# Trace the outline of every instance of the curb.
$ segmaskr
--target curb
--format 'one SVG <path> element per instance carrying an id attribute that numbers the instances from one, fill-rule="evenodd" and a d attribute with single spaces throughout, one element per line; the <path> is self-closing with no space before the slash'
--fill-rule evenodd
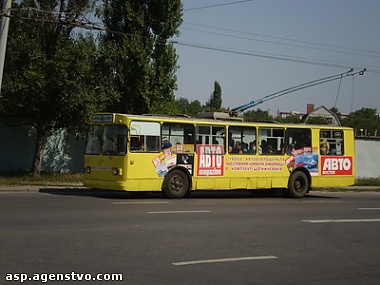
<path id="1" fill-rule="evenodd" d="M 85 189 L 90 189 L 80 185 L 76 186 L 76 185 L 61 186 L 47 185 L 12 185 L 8 186 L 2 185 L 0 187 L 0 192 L 38 192 L 42 189 L 47 189 L 66 190 L 70 190 L 70 189 L 74 190 Z"/>

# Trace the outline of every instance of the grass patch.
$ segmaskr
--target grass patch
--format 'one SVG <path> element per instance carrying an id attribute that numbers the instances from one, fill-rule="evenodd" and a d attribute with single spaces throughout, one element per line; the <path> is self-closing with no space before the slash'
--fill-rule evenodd
<path id="1" fill-rule="evenodd" d="M 380 178 L 358 178 L 360 179 L 356 179 L 355 184 L 357 186 L 380 186 Z"/>
<path id="2" fill-rule="evenodd" d="M 30 173 L 8 173 L 4 174 L 0 174 L 0 185 L 14 186 L 21 185 L 35 185 L 39 186 L 43 185 L 58 186 L 83 186 L 83 174 L 75 174 L 69 173 L 71 174 L 53 173 L 42 173 L 38 175 L 33 175 Z"/>
<path id="3" fill-rule="evenodd" d="M 334 187 L 328 188 L 318 188 L 316 187 L 312 189 L 311 194 L 313 191 L 332 192 L 353 192 L 357 193 L 364 192 L 380 192 L 380 186 L 376 187 L 372 187 L 360 186 L 356 187 L 355 186 L 351 187 L 342 187 L 332 188 Z"/>

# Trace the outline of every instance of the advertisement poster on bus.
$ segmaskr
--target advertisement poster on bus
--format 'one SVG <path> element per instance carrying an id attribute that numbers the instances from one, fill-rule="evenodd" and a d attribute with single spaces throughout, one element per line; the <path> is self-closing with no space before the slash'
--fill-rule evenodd
<path id="1" fill-rule="evenodd" d="M 197 147 L 198 162 L 197 169 L 197 176 L 224 176 L 224 146 L 216 144 L 209 145 L 205 144 L 198 144 Z"/>
<path id="2" fill-rule="evenodd" d="M 172 167 L 176 165 L 176 154 L 172 152 L 171 148 L 166 148 L 168 149 L 163 149 L 163 153 L 164 152 L 166 166 L 168 170 L 172 168 Z"/>
<path id="3" fill-rule="evenodd" d="M 178 153 L 177 156 L 177 166 L 179 166 L 183 167 L 187 169 L 192 176 L 193 172 L 194 156 L 194 154 L 190 153 L 189 153 Z"/>
<path id="4" fill-rule="evenodd" d="M 163 153 L 162 153 L 154 159 L 152 161 L 153 164 L 159 177 L 163 177 L 167 175 L 168 170 L 176 165 L 176 154 L 172 152 L 170 148 L 168 148 L 163 150 Z"/>
<path id="5" fill-rule="evenodd" d="M 165 177 L 169 170 L 175 166 L 180 166 L 186 168 L 190 174 L 193 174 L 194 154 L 190 153 L 179 153 L 173 152 L 171 148 L 166 148 L 168 149 L 163 149 L 163 153 L 162 153 L 152 160 L 153 166 L 154 166 L 159 177 Z M 177 151 L 179 149 L 177 145 Z"/>
<path id="6" fill-rule="evenodd" d="M 353 173 L 353 158 L 349 156 L 321 156 L 321 165 L 322 163 L 321 175 L 325 176 L 344 175 L 352 175 Z"/>
<path id="7" fill-rule="evenodd" d="M 162 153 L 154 159 L 153 160 L 152 162 L 154 166 L 159 177 L 164 177 L 167 173 L 168 170 L 166 164 L 165 159 L 165 155 Z"/>
<path id="8" fill-rule="evenodd" d="M 286 160 L 286 164 L 290 172 L 294 169 L 298 167 L 303 167 L 307 168 L 311 175 L 315 176 L 318 175 L 318 149 L 316 148 L 308 147 L 304 147 L 302 148 L 293 150 L 290 157 Z"/>
<path id="9" fill-rule="evenodd" d="M 244 171 L 265 172 L 281 172 L 285 166 L 283 157 L 255 156 L 250 156 L 252 155 L 246 156 L 237 155 L 235 156 L 230 156 L 224 168 L 228 171 L 232 171 L 236 172 L 239 171 L 246 172 Z"/>

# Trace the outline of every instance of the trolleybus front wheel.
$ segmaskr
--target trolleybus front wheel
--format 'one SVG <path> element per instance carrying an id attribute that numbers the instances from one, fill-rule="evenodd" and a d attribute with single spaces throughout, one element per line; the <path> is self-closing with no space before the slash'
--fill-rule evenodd
<path id="1" fill-rule="evenodd" d="M 307 176 L 304 172 L 300 171 L 295 171 L 291 176 L 289 180 L 289 193 L 291 197 L 296 198 L 301 198 L 305 196 L 308 190 L 309 186 L 309 181 Z"/>
<path id="2" fill-rule="evenodd" d="M 163 187 L 164 193 L 170 198 L 182 198 L 186 196 L 189 190 L 189 181 L 187 176 L 183 171 L 179 170 L 174 170 L 168 174 L 165 178 L 164 184 Z"/>

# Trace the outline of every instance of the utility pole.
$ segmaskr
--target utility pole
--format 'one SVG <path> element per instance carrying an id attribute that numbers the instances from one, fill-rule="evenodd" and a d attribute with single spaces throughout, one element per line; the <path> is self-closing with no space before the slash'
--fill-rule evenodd
<path id="1" fill-rule="evenodd" d="M 1 19 L 0 36 L 0 95 L 1 93 L 2 81 L 3 77 L 3 73 L 5 58 L 7 41 L 9 25 L 10 16 L 10 12 L 12 0 L 4 0 L 3 5 L 2 13 L 4 16 L 3 15 Z"/>

